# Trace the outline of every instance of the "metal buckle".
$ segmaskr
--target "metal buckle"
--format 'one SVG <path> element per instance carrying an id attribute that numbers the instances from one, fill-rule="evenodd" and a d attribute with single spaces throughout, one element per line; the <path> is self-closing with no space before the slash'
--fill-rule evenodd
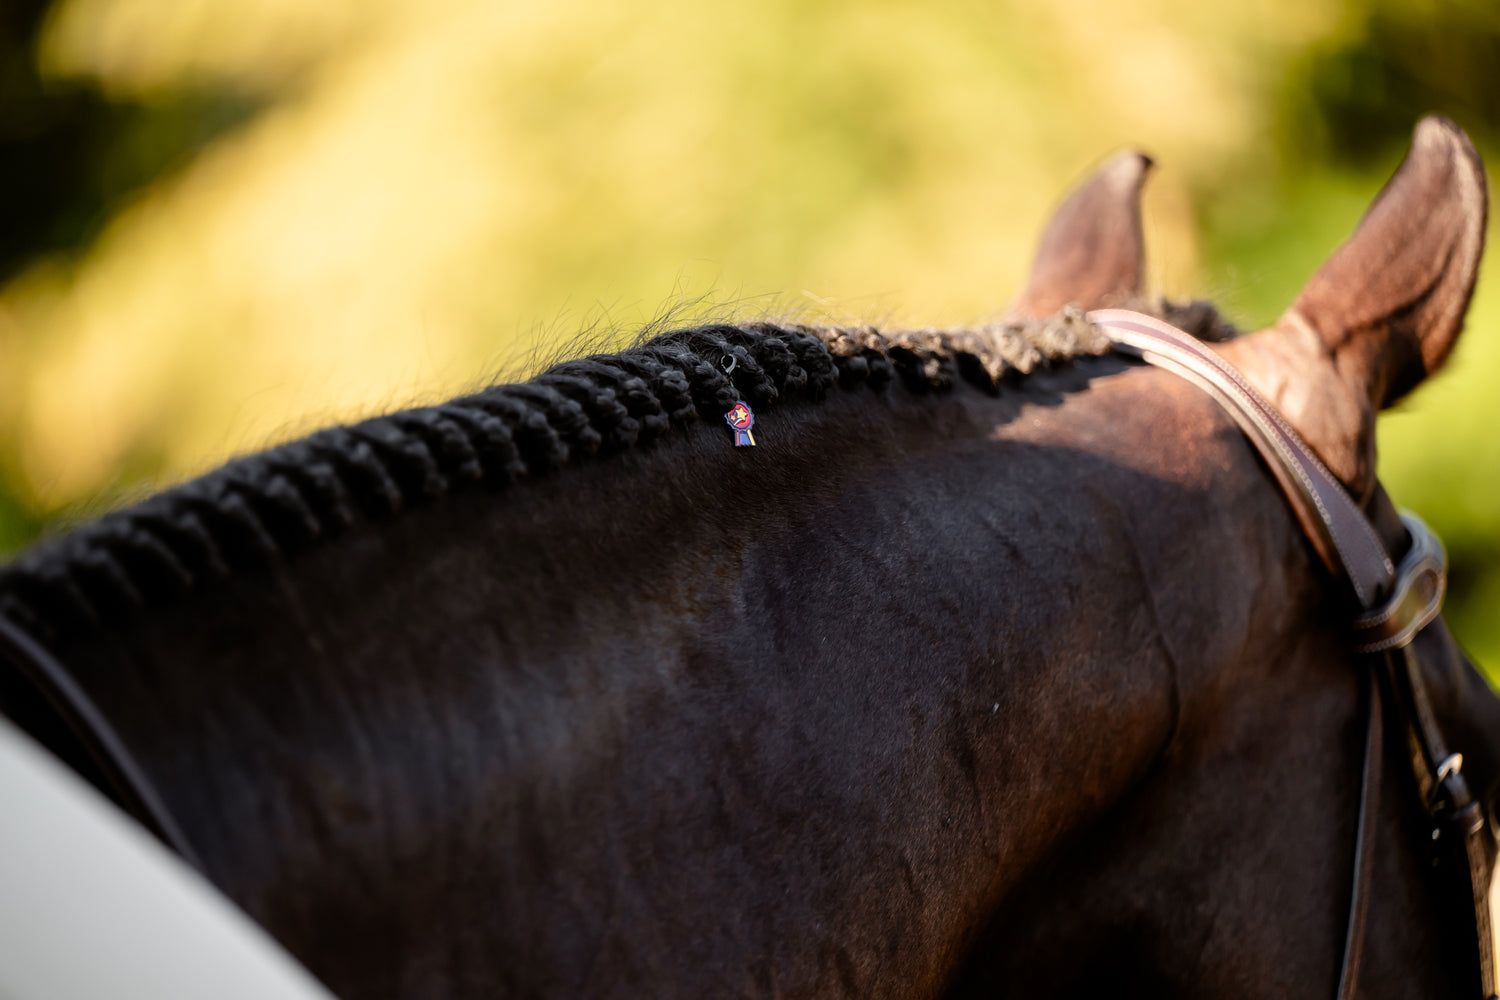
<path id="1" fill-rule="evenodd" d="M 1414 513 L 1402 510 L 1400 516 L 1411 537 L 1411 547 L 1397 570 L 1393 592 L 1385 602 L 1357 619 L 1354 626 L 1354 648 L 1360 653 L 1375 653 L 1405 647 L 1441 610 L 1446 588 L 1446 553 L 1440 540 Z"/>

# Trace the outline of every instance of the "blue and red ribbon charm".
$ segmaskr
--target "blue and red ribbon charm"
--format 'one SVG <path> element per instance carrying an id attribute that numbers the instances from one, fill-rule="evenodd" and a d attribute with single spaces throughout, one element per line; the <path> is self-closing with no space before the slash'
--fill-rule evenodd
<path id="1" fill-rule="evenodd" d="M 751 431 L 755 420 L 753 413 L 747 404 L 742 401 L 736 401 L 732 408 L 725 415 L 726 421 L 735 433 L 735 443 L 736 447 L 745 446 L 755 446 L 756 442 Z"/>

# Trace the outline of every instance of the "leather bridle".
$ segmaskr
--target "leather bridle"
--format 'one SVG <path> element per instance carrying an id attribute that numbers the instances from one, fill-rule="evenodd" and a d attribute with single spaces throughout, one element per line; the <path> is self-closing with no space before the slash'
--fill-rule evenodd
<path id="1" fill-rule="evenodd" d="M 1253 441 L 1281 485 L 1309 539 L 1334 575 L 1348 581 L 1363 612 L 1353 624 L 1351 643 L 1371 669 L 1365 671 L 1365 742 L 1350 905 L 1337 998 L 1353 1000 L 1356 992 L 1371 888 L 1383 745 L 1383 691 L 1388 692 L 1404 723 L 1408 751 L 1422 803 L 1432 822 L 1433 839 L 1462 846 L 1472 899 L 1483 997 L 1495 1000 L 1496 980 L 1488 897 L 1494 861 L 1493 847 L 1485 838 L 1485 815 L 1462 775 L 1462 755 L 1450 751 L 1434 717 L 1412 641 L 1440 613 L 1445 587 L 1446 557 L 1440 541 L 1414 514 L 1400 515 L 1410 536 L 1410 550 L 1396 567 L 1361 509 L 1275 409 L 1213 349 L 1160 319 L 1113 308 L 1088 314 L 1120 351 L 1185 377 L 1211 394 Z M 0 654 L 45 698 L 101 772 L 117 803 L 194 867 L 203 867 L 157 792 L 107 720 L 62 666 L 20 627 L 0 616 Z"/>
<path id="2" fill-rule="evenodd" d="M 1207 391 L 1245 431 L 1279 482 L 1313 546 L 1334 575 L 1349 582 L 1361 612 L 1353 623 L 1350 642 L 1365 666 L 1365 741 L 1350 906 L 1336 998 L 1352 1000 L 1356 995 L 1371 888 L 1383 749 L 1384 697 L 1387 692 L 1400 716 L 1417 788 L 1438 845 L 1462 846 L 1473 910 L 1482 997 L 1493 1000 L 1497 991 L 1489 896 L 1495 858 L 1482 806 L 1473 796 L 1462 773 L 1462 756 L 1447 745 L 1433 713 L 1413 641 L 1440 613 L 1445 590 L 1446 557 L 1440 540 L 1411 512 L 1400 514 L 1411 543 L 1399 566 L 1394 565 L 1366 516 L 1274 407 L 1212 348 L 1160 319 L 1113 308 L 1088 314 L 1119 351 L 1176 373 Z"/>

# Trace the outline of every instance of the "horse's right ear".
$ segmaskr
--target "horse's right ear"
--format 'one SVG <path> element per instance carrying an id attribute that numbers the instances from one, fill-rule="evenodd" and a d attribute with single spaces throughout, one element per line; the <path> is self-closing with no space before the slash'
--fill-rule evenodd
<path id="1" fill-rule="evenodd" d="M 1475 284 L 1484 243 L 1488 200 L 1483 165 L 1466 135 L 1449 120 L 1431 116 L 1418 123 L 1408 155 L 1351 236 L 1315 274 L 1280 320 L 1270 328 L 1225 346 L 1224 353 L 1267 395 L 1356 496 L 1362 496 L 1374 483 L 1376 411 L 1395 402 L 1441 365 L 1457 340 Z"/>
<path id="2" fill-rule="evenodd" d="M 1144 272 L 1144 252 L 1140 208 L 1140 192 L 1153 160 L 1141 153 L 1127 149 L 1111 157 L 1058 208 L 1042 237 L 1027 286 L 1006 311 L 1012 319 L 1047 317 L 1071 303 L 1086 309 L 1129 305 L 1139 298 Z"/>

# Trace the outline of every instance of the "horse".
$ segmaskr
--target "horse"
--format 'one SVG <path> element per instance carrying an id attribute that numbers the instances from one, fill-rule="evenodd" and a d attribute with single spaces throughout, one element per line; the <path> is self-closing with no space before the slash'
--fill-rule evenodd
<path id="1" fill-rule="evenodd" d="M 529 381 L 323 431 L 247 458 L 33 547 L 0 571 L 0 710 L 151 827 L 341 997 L 921 997 L 1138 995 L 1244 997 L 1473 995 L 1487 926 L 1441 848 L 1460 813 L 1459 837 L 1493 863 L 1500 704 L 1426 602 L 1405 630 L 1411 677 L 1382 673 L 1349 637 L 1362 609 L 1281 487 L 1287 470 L 1264 456 L 1204 385 L 1114 349 L 1109 325 L 1169 322 L 1279 412 L 1268 420 L 1302 441 L 1385 559 L 1421 546 L 1375 477 L 1375 418 L 1442 365 L 1458 338 L 1482 253 L 1487 200 L 1482 164 L 1457 125 L 1430 117 L 1365 218 L 1272 327 L 1241 336 L 1209 305 L 1147 299 L 1139 201 L 1151 161 L 1130 151 L 1108 161 L 1062 204 L 1043 235 L 1031 277 L 1002 320 L 965 330 L 892 332 L 768 322 L 701 325 L 553 367 Z M 1423 789 L 1401 742 L 1377 738 L 1414 694 L 1451 745 Z"/>

